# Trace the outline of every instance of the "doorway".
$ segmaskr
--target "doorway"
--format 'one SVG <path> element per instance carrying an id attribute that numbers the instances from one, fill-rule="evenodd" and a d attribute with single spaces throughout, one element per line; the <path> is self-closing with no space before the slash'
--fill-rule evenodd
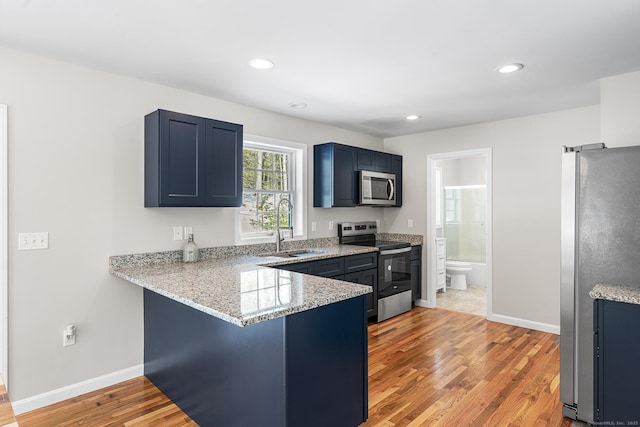
<path id="1" fill-rule="evenodd" d="M 440 306 L 484 316 L 490 319 L 492 311 L 492 255 L 491 251 L 492 233 L 491 227 L 492 221 L 492 179 L 491 148 L 429 155 L 427 159 L 427 201 L 428 205 L 427 220 L 427 246 L 429 250 L 427 260 L 428 269 L 427 280 L 427 307 Z M 451 270 L 446 271 L 447 283 L 442 285 L 443 264 L 442 259 L 438 263 L 437 246 L 442 247 L 444 242 L 446 249 L 446 264 L 463 263 L 463 285 L 460 285 L 460 276 L 452 282 Z"/>

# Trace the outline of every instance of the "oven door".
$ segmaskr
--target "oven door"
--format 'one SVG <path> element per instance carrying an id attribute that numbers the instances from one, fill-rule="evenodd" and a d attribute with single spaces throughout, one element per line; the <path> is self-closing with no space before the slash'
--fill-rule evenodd
<path id="1" fill-rule="evenodd" d="M 411 247 L 397 249 L 385 250 L 380 251 L 378 262 L 378 299 L 382 299 L 411 289 L 411 266 L 410 255 Z"/>

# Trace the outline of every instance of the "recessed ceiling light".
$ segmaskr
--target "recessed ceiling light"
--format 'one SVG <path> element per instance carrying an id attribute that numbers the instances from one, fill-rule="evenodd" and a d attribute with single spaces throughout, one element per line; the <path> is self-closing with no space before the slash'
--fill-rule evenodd
<path id="1" fill-rule="evenodd" d="M 500 67 L 496 70 L 500 73 L 506 74 L 508 73 L 512 73 L 520 70 L 524 68 L 524 65 L 519 63 L 511 63 L 513 64 L 508 64 Z"/>
<path id="2" fill-rule="evenodd" d="M 413 114 L 415 115 L 410 115 L 406 116 L 406 120 L 416 120 L 420 118 L 420 117 L 421 116 Z"/>
<path id="3" fill-rule="evenodd" d="M 267 59 L 261 58 L 255 58 L 249 61 L 249 65 L 254 68 L 264 70 L 273 68 L 274 65 L 273 62 Z"/>
<path id="4" fill-rule="evenodd" d="M 307 104 L 305 103 L 294 103 L 290 104 L 290 107 L 297 109 L 303 109 L 307 107 Z"/>

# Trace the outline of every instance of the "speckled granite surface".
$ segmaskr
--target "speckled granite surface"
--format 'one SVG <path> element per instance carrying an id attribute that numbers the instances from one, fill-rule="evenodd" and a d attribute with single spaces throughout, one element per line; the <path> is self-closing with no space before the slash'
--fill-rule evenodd
<path id="1" fill-rule="evenodd" d="M 632 304 L 640 305 L 640 288 L 635 288 L 627 286 L 608 284 L 597 284 L 588 294 L 594 299 L 601 299 Z"/>
<path id="2" fill-rule="evenodd" d="M 171 251 L 148 253 L 114 256 L 110 257 L 110 269 L 118 268 L 124 266 L 158 264 L 182 261 L 182 250 Z M 226 257 L 263 254 L 273 252 L 275 248 L 274 243 L 265 243 L 265 244 L 200 248 L 200 259 L 207 259 L 213 257 Z M 333 247 L 338 245 L 338 237 L 333 238 L 326 238 L 296 241 L 286 241 L 282 243 L 282 249 L 283 251 L 307 248 L 318 248 Z"/>
<path id="3" fill-rule="evenodd" d="M 422 245 L 424 240 L 422 235 L 409 234 L 389 233 L 377 233 L 377 239 L 382 240 L 394 241 L 409 242 L 414 246 L 418 245 Z"/>
<path id="4" fill-rule="evenodd" d="M 219 248 L 215 251 L 204 251 L 203 259 L 195 263 L 180 263 L 181 251 L 126 255 L 110 257 L 109 263 L 112 274 L 201 311 L 239 326 L 245 326 L 371 293 L 371 287 L 347 282 L 270 268 L 272 266 L 377 251 L 377 248 L 334 244 L 330 246 L 315 246 L 313 255 L 296 258 L 285 258 L 253 254 L 245 255 L 234 255 Z M 273 245 L 268 245 L 267 253 L 273 250 Z M 246 251 L 246 247 L 237 247 Z"/>

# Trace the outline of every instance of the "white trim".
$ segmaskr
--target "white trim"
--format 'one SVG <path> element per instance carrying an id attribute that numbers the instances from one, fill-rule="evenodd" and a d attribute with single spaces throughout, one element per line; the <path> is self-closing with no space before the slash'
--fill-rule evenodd
<path id="1" fill-rule="evenodd" d="M 144 375 L 144 365 L 140 364 L 129 368 L 84 381 L 47 392 L 38 395 L 12 402 L 14 413 L 17 415 L 37 409 L 90 392 L 94 391 L 128 380 L 139 377 Z"/>
<path id="2" fill-rule="evenodd" d="M 430 307 L 428 301 L 424 299 L 419 299 L 415 301 L 415 305 L 418 306 L 428 308 L 432 308 L 434 307 Z"/>
<path id="3" fill-rule="evenodd" d="M 491 314 L 493 315 L 488 316 L 487 320 L 510 325 L 525 328 L 544 332 L 551 333 L 558 335 L 560 334 L 560 326 L 533 321 L 528 320 L 524 319 L 501 315 Z"/>
<path id="4" fill-rule="evenodd" d="M 7 105 L 0 104 L 0 206 L 0 305 L 0 374 L 3 378 L 6 389 L 9 390 L 8 366 L 8 156 L 8 134 Z"/>
<path id="5" fill-rule="evenodd" d="M 436 289 L 435 284 L 436 280 L 435 233 L 435 204 L 433 200 L 435 193 L 435 161 L 442 160 L 479 157 L 484 157 L 486 161 L 487 179 L 487 217 L 486 226 L 487 240 L 486 249 L 487 279 L 486 287 L 487 291 L 486 302 L 487 316 L 488 320 L 493 316 L 492 297 L 492 215 L 492 148 L 487 148 L 462 151 L 427 155 L 427 164 L 426 184 L 427 192 L 427 245 L 428 250 L 427 263 L 426 292 L 427 298 L 425 307 L 436 308 Z"/>

